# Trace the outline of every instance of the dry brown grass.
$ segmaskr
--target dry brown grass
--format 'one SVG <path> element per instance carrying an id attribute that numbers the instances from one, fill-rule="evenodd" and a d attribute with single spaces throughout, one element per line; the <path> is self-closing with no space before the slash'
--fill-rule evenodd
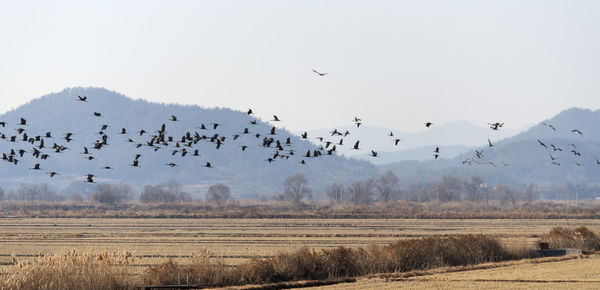
<path id="1" fill-rule="evenodd" d="M 377 203 L 367 206 L 356 206 L 351 204 L 335 205 L 327 201 L 314 201 L 299 207 L 288 202 L 249 200 L 238 201 L 235 206 L 218 207 L 210 202 L 197 200 L 192 202 L 146 204 L 136 201 L 130 201 L 126 204 L 108 205 L 88 201 L 80 202 L 5 201 L 0 204 L 0 212 L 4 212 L 11 216 L 55 218 L 62 217 L 87 218 L 342 218 L 407 218 L 452 219 L 556 219 L 564 218 L 594 219 L 599 217 L 600 203 L 588 200 L 574 206 L 565 201 L 538 201 L 531 203 L 518 203 L 514 206 L 506 206 L 497 200 L 486 203 L 477 203 L 466 201 L 442 203 L 430 202 L 425 203 L 402 201 L 396 201 L 385 203 Z"/>
<path id="2" fill-rule="evenodd" d="M 306 248 L 288 252 L 281 252 L 272 258 L 254 259 L 235 268 L 228 268 L 218 261 L 209 258 L 207 254 L 201 255 L 186 264 L 179 264 L 169 261 L 148 268 L 141 279 L 146 284 L 161 285 L 178 283 L 184 276 L 187 283 L 220 286 L 269 283 L 306 280 L 322 280 L 345 277 L 352 277 L 375 273 L 428 269 L 445 266 L 468 265 L 505 259 L 514 257 L 506 255 L 499 241 L 494 237 L 482 235 L 465 235 L 452 237 L 428 237 L 401 241 L 385 246 L 372 245 L 366 248 L 354 248 L 338 247 L 331 249 L 313 250 Z"/>
<path id="3" fill-rule="evenodd" d="M 130 275 L 133 270 L 134 255 L 130 252 L 98 252 L 91 249 L 85 252 L 71 251 L 63 252 L 52 255 L 42 256 L 20 262 L 6 269 L 0 282 L 0 289 L 130 289 L 134 287 Z"/>
<path id="4" fill-rule="evenodd" d="M 565 227 L 555 227 L 548 233 L 541 235 L 540 242 L 548 242 L 551 248 L 575 248 L 587 250 L 600 250 L 600 237 L 595 233 L 584 227 L 578 227 L 572 230 Z"/>

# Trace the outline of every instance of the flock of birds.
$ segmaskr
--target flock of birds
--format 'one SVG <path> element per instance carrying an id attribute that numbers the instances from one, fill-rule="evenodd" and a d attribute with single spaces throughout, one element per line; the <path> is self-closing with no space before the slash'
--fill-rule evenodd
<path id="1" fill-rule="evenodd" d="M 253 135 L 259 142 L 261 147 L 273 150 L 265 161 L 270 163 L 280 159 L 288 160 L 292 156 L 297 155 L 300 159 L 298 163 L 304 165 L 309 158 L 317 158 L 323 155 L 335 155 L 338 146 L 344 146 L 344 139 L 351 134 L 347 129 L 343 132 L 334 129 L 330 132 L 330 137 L 315 137 L 320 143 L 316 150 L 308 150 L 303 154 L 297 154 L 292 147 L 292 141 L 290 136 L 279 141 L 276 127 L 272 126 L 268 132 L 258 133 L 250 128 L 259 124 L 258 120 L 250 118 L 248 127 L 242 128 L 240 132 L 231 136 L 223 136 L 217 130 L 221 123 L 204 123 L 180 136 L 172 136 L 168 134 L 166 123 L 181 121 L 177 116 L 173 115 L 155 131 L 148 131 L 141 129 L 131 133 L 127 128 L 121 128 L 117 134 L 133 136 L 126 141 L 132 143 L 135 148 L 150 147 L 156 152 L 162 149 L 170 150 L 171 155 L 198 157 L 201 153 L 195 146 L 198 142 L 205 141 L 213 144 L 216 150 L 220 149 L 228 139 L 235 141 L 243 135 Z M 38 160 L 47 160 L 51 155 L 55 156 L 69 149 L 67 145 L 73 140 L 74 132 L 67 132 L 62 135 L 60 144 L 55 142 L 50 146 L 45 143 L 55 137 L 52 132 L 32 136 L 28 135 L 28 121 L 22 116 L 14 129 L 18 134 L 10 136 L 0 133 L 0 139 L 13 143 L 29 144 L 31 149 L 12 149 L 8 152 L 2 153 L 2 160 L 17 165 L 27 152 Z M 109 136 L 107 132 L 109 125 L 103 124 L 97 133 L 100 137 L 87 146 L 83 146 L 81 154 L 90 161 L 96 159 L 89 148 L 99 151 L 108 146 Z M 475 164 L 487 164 L 497 167 L 493 161 L 483 162 L 484 153 L 482 149 L 475 151 L 475 155 L 462 161 L 462 164 L 470 165 Z M 550 157 L 553 165 L 560 166 L 559 160 L 551 153 L 564 150 L 553 144 L 547 145 L 538 139 L 539 144 L 545 148 L 551 150 Z M 129 166 L 136 167 L 141 167 L 141 153 L 135 153 Z M 503 127 L 504 123 L 495 122 L 489 124 L 491 130 L 497 131 Z M 94 183 L 95 174 L 89 173 L 84 175 L 84 182 Z M 402 140 L 389 132 L 390 142 L 397 146 Z M 434 159 L 438 159 L 441 154 L 440 147 L 436 145 L 432 153 Z M 576 156 L 582 157 L 575 144 L 570 144 L 571 148 L 570 152 Z M 358 129 L 363 123 L 362 118 L 354 117 L 352 121 Z M 88 103 L 88 96 L 78 96 L 74 101 L 82 103 Z M 359 139 L 352 144 L 351 150 L 361 150 Z M 92 112 L 91 118 L 103 118 L 102 112 Z M 30 170 L 38 171 L 42 170 L 40 163 L 35 163 Z M 379 153 L 371 149 L 370 156 L 375 158 L 380 157 Z M 61 174 L 55 171 L 47 171 L 50 178 Z M 309 139 L 308 132 L 304 132 L 298 136 L 302 139 Z M 214 168 L 210 161 L 206 161 L 202 166 L 208 168 Z M 277 115 L 273 115 L 272 123 L 282 122 Z M 164 164 L 169 167 L 178 167 L 177 163 L 169 162 Z M 328 75 L 313 69 L 313 72 L 322 77 Z M 431 122 L 424 122 L 425 127 L 430 128 L 435 125 Z M 573 128 L 572 132 L 583 136 L 582 131 Z M 241 151 L 246 151 L 249 145 L 239 145 Z M 140 138 L 148 138 L 143 141 L 135 141 L 133 135 Z M 245 113 L 250 117 L 255 113 L 250 109 Z M 113 166 L 102 166 L 102 170 L 111 170 Z M 547 123 L 542 124 L 556 131 L 554 126 Z M 0 120 L 0 127 L 5 128 L 7 123 Z M 493 146 L 492 142 L 488 139 L 489 148 Z M 508 162 L 502 162 L 504 166 L 510 166 Z M 205 135 L 198 132 L 204 132 L 213 131 Z M 575 162 L 579 167 L 582 163 Z M 600 159 L 595 161 L 600 165 Z"/>

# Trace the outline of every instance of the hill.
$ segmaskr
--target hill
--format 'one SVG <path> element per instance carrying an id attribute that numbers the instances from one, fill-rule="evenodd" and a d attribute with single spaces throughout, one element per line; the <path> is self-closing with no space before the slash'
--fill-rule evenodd
<path id="1" fill-rule="evenodd" d="M 174 180 L 193 193 L 204 193 L 209 185 L 220 182 L 231 185 L 233 194 L 238 198 L 268 196 L 281 192 L 284 179 L 297 173 L 304 173 L 315 190 L 323 190 L 332 180 L 346 182 L 378 174 L 377 168 L 368 162 L 351 160 L 335 155 L 312 158 L 303 158 L 307 150 L 317 150 L 315 145 L 299 138 L 284 129 L 276 128 L 275 135 L 270 135 L 272 125 L 258 119 L 255 126 L 249 123 L 254 118 L 246 113 L 223 108 L 204 108 L 197 106 L 152 103 L 142 100 L 134 100 L 115 92 L 100 88 L 70 88 L 57 93 L 48 94 L 0 116 L 0 120 L 7 123 L 0 131 L 8 138 L 0 142 L 0 152 L 9 154 L 11 149 L 17 152 L 18 166 L 8 162 L 0 162 L 0 185 L 6 188 L 27 182 L 47 182 L 56 188 L 89 189 L 85 182 L 85 175 L 94 173 L 96 182 L 124 182 L 139 188 L 147 184 L 163 184 Z M 264 137 L 280 140 L 283 148 L 279 153 L 288 159 L 276 157 L 273 162 L 267 162 L 275 153 L 275 142 L 269 147 L 262 147 Z M 164 123 L 166 130 L 165 135 L 174 139 L 165 146 L 157 141 L 149 146 L 151 135 L 157 135 Z M 25 133 L 30 139 L 40 135 L 45 142 L 45 148 L 39 149 L 39 140 L 32 143 L 21 141 Z M 33 157 L 34 148 L 50 156 L 45 160 Z M 99 150 L 93 149 L 96 142 L 102 143 L 102 135 L 106 135 L 106 144 Z M 59 153 L 51 148 L 54 143 L 69 148 Z M 141 154 L 138 167 L 131 166 L 136 154 Z M 45 172 L 55 171 L 61 174 L 50 178 Z M 225 137 L 220 148 L 216 149 L 216 140 Z M 68 142 L 64 139 L 66 133 L 72 133 L 72 141 Z M 187 140 L 180 140 L 188 131 L 192 138 Z M 87 102 L 78 101 L 77 96 L 87 96 Z M 28 123 L 24 126 L 18 125 L 22 116 Z M 28 170 L 39 162 L 41 170 Z M 45 132 L 51 132 L 52 138 L 44 138 Z M 25 150 L 23 157 L 18 156 L 18 150 Z M 18 142 L 9 142 L 11 136 L 15 136 Z M 290 146 L 283 145 L 288 137 L 291 142 Z M 173 168 L 166 166 L 167 162 L 177 164 Z M 202 167 L 209 161 L 213 168 Z M 178 121 L 169 121 L 172 115 L 177 117 Z M 306 165 L 298 164 L 301 159 L 305 159 Z M 81 154 L 88 148 L 90 155 Z M 94 111 L 100 113 L 100 117 L 93 116 Z M 142 130 L 148 132 L 141 136 L 138 132 Z M 198 150 L 199 156 L 193 156 L 194 150 Z M 120 134 L 123 127 L 128 134 Z M 16 132 L 19 128 L 25 129 L 22 133 Z M 248 128 L 248 134 L 243 134 L 244 128 Z M 184 157 L 181 150 L 186 149 L 187 153 Z M 107 165 L 114 169 L 101 169 Z M 219 123 L 215 130 L 212 123 Z M 210 140 L 217 133 L 219 138 Z M 243 152 L 241 145 L 248 146 Z M 203 123 L 207 129 L 200 129 Z M 102 125 L 109 126 L 102 131 Z"/>
<path id="2" fill-rule="evenodd" d="M 451 159 L 462 150 L 486 144 L 489 137 L 493 142 L 514 136 L 522 131 L 522 129 L 505 128 L 498 131 L 492 131 L 487 127 L 478 126 L 466 121 L 457 121 L 441 125 L 435 125 L 430 128 L 423 126 L 424 131 L 413 133 L 404 132 L 389 128 L 364 125 L 359 128 L 353 127 L 341 127 L 336 130 L 343 132 L 347 130 L 352 133 L 347 140 L 361 140 L 362 147 L 384 153 L 394 153 L 390 154 L 381 154 L 382 158 L 374 162 L 383 163 L 390 163 L 405 160 L 422 160 L 430 157 L 431 146 L 445 146 L 450 150 L 442 157 Z M 340 149 L 340 154 L 357 157 L 363 159 L 368 156 L 359 151 L 351 150 L 346 147 Z M 309 135 L 327 137 L 331 130 L 323 129 L 309 131 Z M 402 139 L 396 146 L 393 140 L 397 138 Z M 393 137 L 388 136 L 393 131 Z"/>
<path id="3" fill-rule="evenodd" d="M 530 183 L 534 183 L 543 188 L 559 191 L 556 185 L 573 184 L 600 184 L 600 166 L 595 158 L 600 158 L 600 133 L 594 129 L 594 124 L 600 123 L 600 111 L 594 111 L 583 109 L 571 108 L 560 113 L 554 117 L 544 121 L 515 136 L 495 142 L 493 147 L 483 146 L 467 151 L 448 161 L 430 160 L 419 162 L 399 162 L 380 166 L 381 171 L 391 169 L 405 180 L 419 180 L 414 178 L 415 167 L 427 169 L 429 174 L 424 178 L 419 179 L 424 182 L 436 179 L 445 174 L 451 174 L 469 178 L 473 175 L 479 175 L 491 184 L 505 183 L 510 185 L 523 187 Z M 483 153 L 479 159 L 475 153 L 475 149 Z M 581 130 L 582 135 L 571 131 L 575 129 Z M 538 141 L 539 139 L 547 148 L 543 147 Z M 548 124 L 553 126 L 557 130 L 552 129 Z"/>

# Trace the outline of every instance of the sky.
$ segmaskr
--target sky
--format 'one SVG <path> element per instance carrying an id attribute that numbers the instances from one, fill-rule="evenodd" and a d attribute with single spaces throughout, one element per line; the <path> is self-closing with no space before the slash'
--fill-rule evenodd
<path id="1" fill-rule="evenodd" d="M 284 127 L 296 131 L 349 125 L 356 115 L 366 124 L 408 132 L 422 131 L 426 121 L 441 124 L 461 120 L 484 126 L 489 122 L 504 122 L 506 127 L 517 128 L 549 118 L 569 107 L 600 109 L 600 29 L 600 1 L 450 1 L 146 1 L 0 1 L 0 114 L 38 97 L 70 87 L 81 86 L 105 87 L 133 98 L 166 103 L 194 104 L 206 107 L 226 107 L 245 111 L 251 107 L 263 121 L 278 115 Z M 312 69 L 329 73 L 324 78 L 313 73 Z"/>

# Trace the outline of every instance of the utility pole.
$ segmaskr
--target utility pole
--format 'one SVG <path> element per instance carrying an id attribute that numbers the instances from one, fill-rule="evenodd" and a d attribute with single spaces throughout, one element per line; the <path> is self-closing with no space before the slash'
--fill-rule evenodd
<path id="1" fill-rule="evenodd" d="M 577 184 L 576 189 L 576 206 L 579 206 L 579 184 Z"/>
<path id="2" fill-rule="evenodd" d="M 436 184 L 436 203 L 438 207 L 439 205 L 439 184 Z"/>
<path id="3" fill-rule="evenodd" d="M 570 186 L 567 186 L 567 206 L 569 209 L 570 205 Z"/>

